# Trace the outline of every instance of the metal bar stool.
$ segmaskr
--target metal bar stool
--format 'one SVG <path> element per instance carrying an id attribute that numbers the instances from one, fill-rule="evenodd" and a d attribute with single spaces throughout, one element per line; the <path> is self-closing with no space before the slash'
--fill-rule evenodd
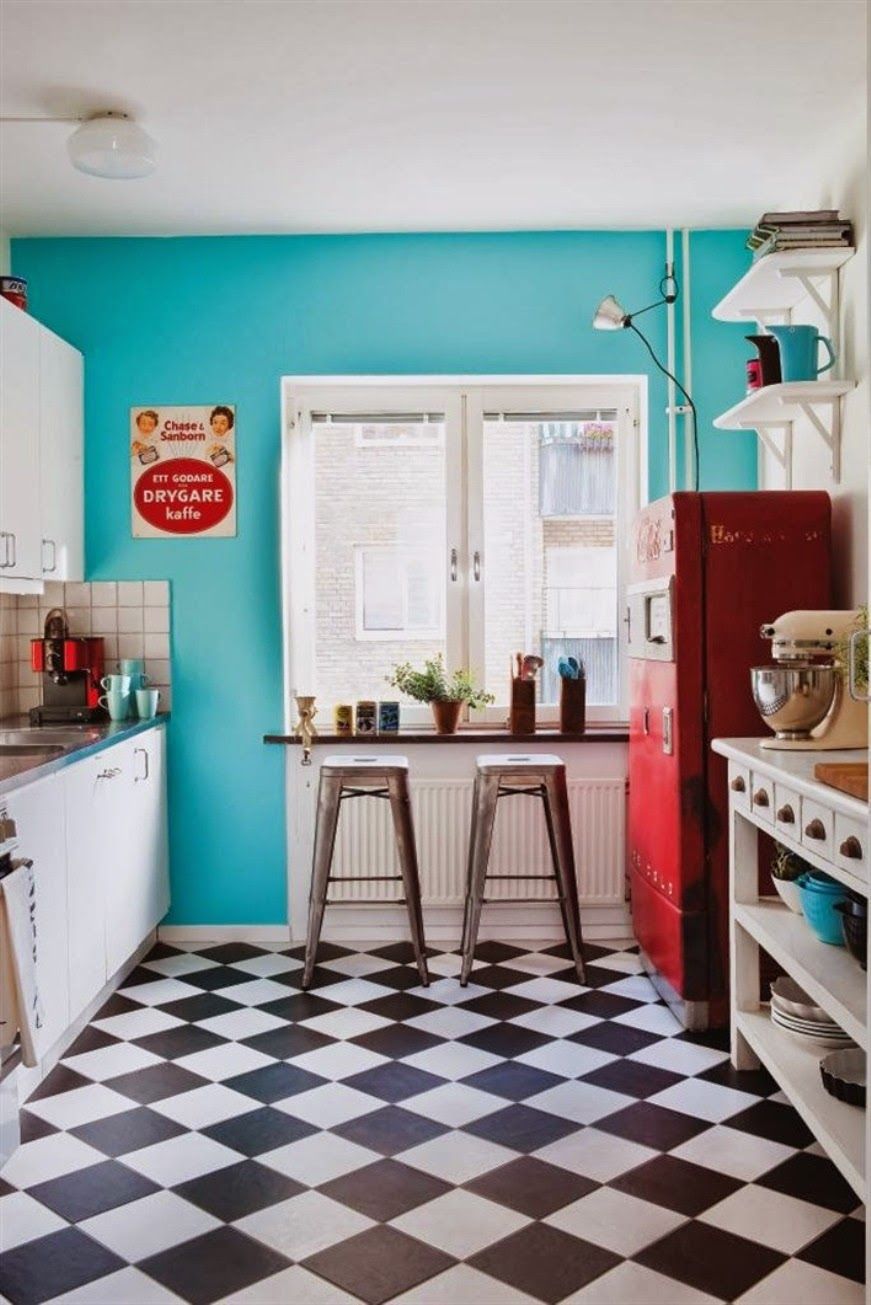
<path id="1" fill-rule="evenodd" d="M 352 798 L 373 797 L 386 799 L 390 802 L 400 867 L 400 875 L 377 875 L 361 877 L 370 882 L 403 881 L 405 896 L 399 900 L 407 905 L 414 951 L 422 984 L 428 987 L 429 979 L 426 958 L 417 856 L 408 785 L 408 759 L 400 755 L 350 756 L 333 755 L 325 758 L 320 773 L 306 952 L 302 988 L 307 989 L 312 981 L 325 907 L 332 904 L 327 898 L 329 882 L 361 881 L 359 876 L 331 876 L 331 869 L 341 803 Z"/>
<path id="2" fill-rule="evenodd" d="M 461 985 L 466 987 L 472 969 L 482 907 L 488 899 L 484 895 L 497 803 L 502 796 L 531 795 L 542 799 L 553 867 L 552 874 L 532 875 L 496 874 L 490 879 L 555 879 L 565 932 L 579 980 L 585 981 L 583 945 L 567 789 L 565 764 L 554 754 L 513 756 L 483 755 L 477 758 L 470 839 L 466 898 L 461 949 L 462 953 Z M 541 898 L 512 899 L 512 901 L 539 902 Z"/>

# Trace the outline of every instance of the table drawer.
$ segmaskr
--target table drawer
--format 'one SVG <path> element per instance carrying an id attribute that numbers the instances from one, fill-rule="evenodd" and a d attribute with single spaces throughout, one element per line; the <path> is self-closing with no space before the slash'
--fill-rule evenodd
<path id="1" fill-rule="evenodd" d="M 745 809 L 749 809 L 750 801 L 750 789 L 751 777 L 749 768 L 730 761 L 728 771 L 730 797 L 735 806 Z"/>
<path id="2" fill-rule="evenodd" d="M 766 776 L 754 772 L 751 777 L 750 791 L 751 795 L 751 809 L 758 818 L 769 823 L 774 823 L 774 806 L 775 798 L 773 781 Z"/>
<path id="3" fill-rule="evenodd" d="M 828 808 L 806 798 L 802 801 L 801 820 L 801 843 L 821 857 L 830 860 L 834 860 L 834 813 Z"/>
<path id="4" fill-rule="evenodd" d="M 801 801 L 800 796 L 794 791 L 783 785 L 775 782 L 774 791 L 774 823 L 777 830 L 795 841 L 800 841 Z"/>
<path id="5" fill-rule="evenodd" d="M 868 857 L 869 845 L 869 832 L 867 823 L 838 813 L 835 817 L 834 848 L 834 859 L 841 868 L 850 872 L 863 879 L 869 879 Z"/>

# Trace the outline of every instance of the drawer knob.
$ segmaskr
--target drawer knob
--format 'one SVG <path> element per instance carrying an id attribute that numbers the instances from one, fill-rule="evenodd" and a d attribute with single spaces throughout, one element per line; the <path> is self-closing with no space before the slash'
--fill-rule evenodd
<path id="1" fill-rule="evenodd" d="M 769 796 L 766 790 L 762 789 L 758 789 L 753 795 L 753 804 L 760 807 L 769 807 Z"/>
<path id="2" fill-rule="evenodd" d="M 826 837 L 826 828 L 822 821 L 818 818 L 813 818 L 805 828 L 805 834 L 808 838 L 819 841 L 824 841 Z"/>
<path id="3" fill-rule="evenodd" d="M 846 858 L 862 860 L 863 850 L 859 839 L 851 835 L 846 838 L 841 844 L 839 850 L 841 855 Z"/>
<path id="4" fill-rule="evenodd" d="M 790 824 L 795 823 L 795 815 L 791 805 L 787 804 L 777 809 L 776 818 L 779 823 Z"/>
<path id="5" fill-rule="evenodd" d="M 730 786 L 732 791 L 739 793 L 744 793 L 746 790 L 746 784 L 744 778 L 741 776 L 737 776 L 732 779 Z"/>

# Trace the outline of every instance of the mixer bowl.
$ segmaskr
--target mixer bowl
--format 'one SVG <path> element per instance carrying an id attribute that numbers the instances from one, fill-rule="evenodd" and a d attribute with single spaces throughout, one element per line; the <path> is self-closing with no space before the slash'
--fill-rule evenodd
<path id="1" fill-rule="evenodd" d="M 777 738 L 788 740 L 806 739 L 812 730 L 824 720 L 833 702 L 837 688 L 839 672 L 835 666 L 818 664 L 791 664 L 751 668 L 751 681 L 754 700 L 764 722 L 775 731 Z"/>

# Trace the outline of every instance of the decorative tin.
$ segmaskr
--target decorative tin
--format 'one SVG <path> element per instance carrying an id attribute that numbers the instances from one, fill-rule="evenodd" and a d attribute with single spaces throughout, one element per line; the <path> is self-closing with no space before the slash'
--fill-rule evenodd
<path id="1" fill-rule="evenodd" d="M 334 726 L 334 731 L 337 736 L 353 736 L 354 714 L 354 709 L 352 704 L 337 704 L 334 708 L 333 714 Z"/>
<path id="2" fill-rule="evenodd" d="M 377 703 L 373 701 L 358 701 L 355 710 L 355 735 L 360 736 L 368 736 L 375 735 L 377 731 Z"/>
<path id="3" fill-rule="evenodd" d="M 378 730 L 379 734 L 398 733 L 400 724 L 400 706 L 399 702 L 383 701 L 378 704 Z"/>

